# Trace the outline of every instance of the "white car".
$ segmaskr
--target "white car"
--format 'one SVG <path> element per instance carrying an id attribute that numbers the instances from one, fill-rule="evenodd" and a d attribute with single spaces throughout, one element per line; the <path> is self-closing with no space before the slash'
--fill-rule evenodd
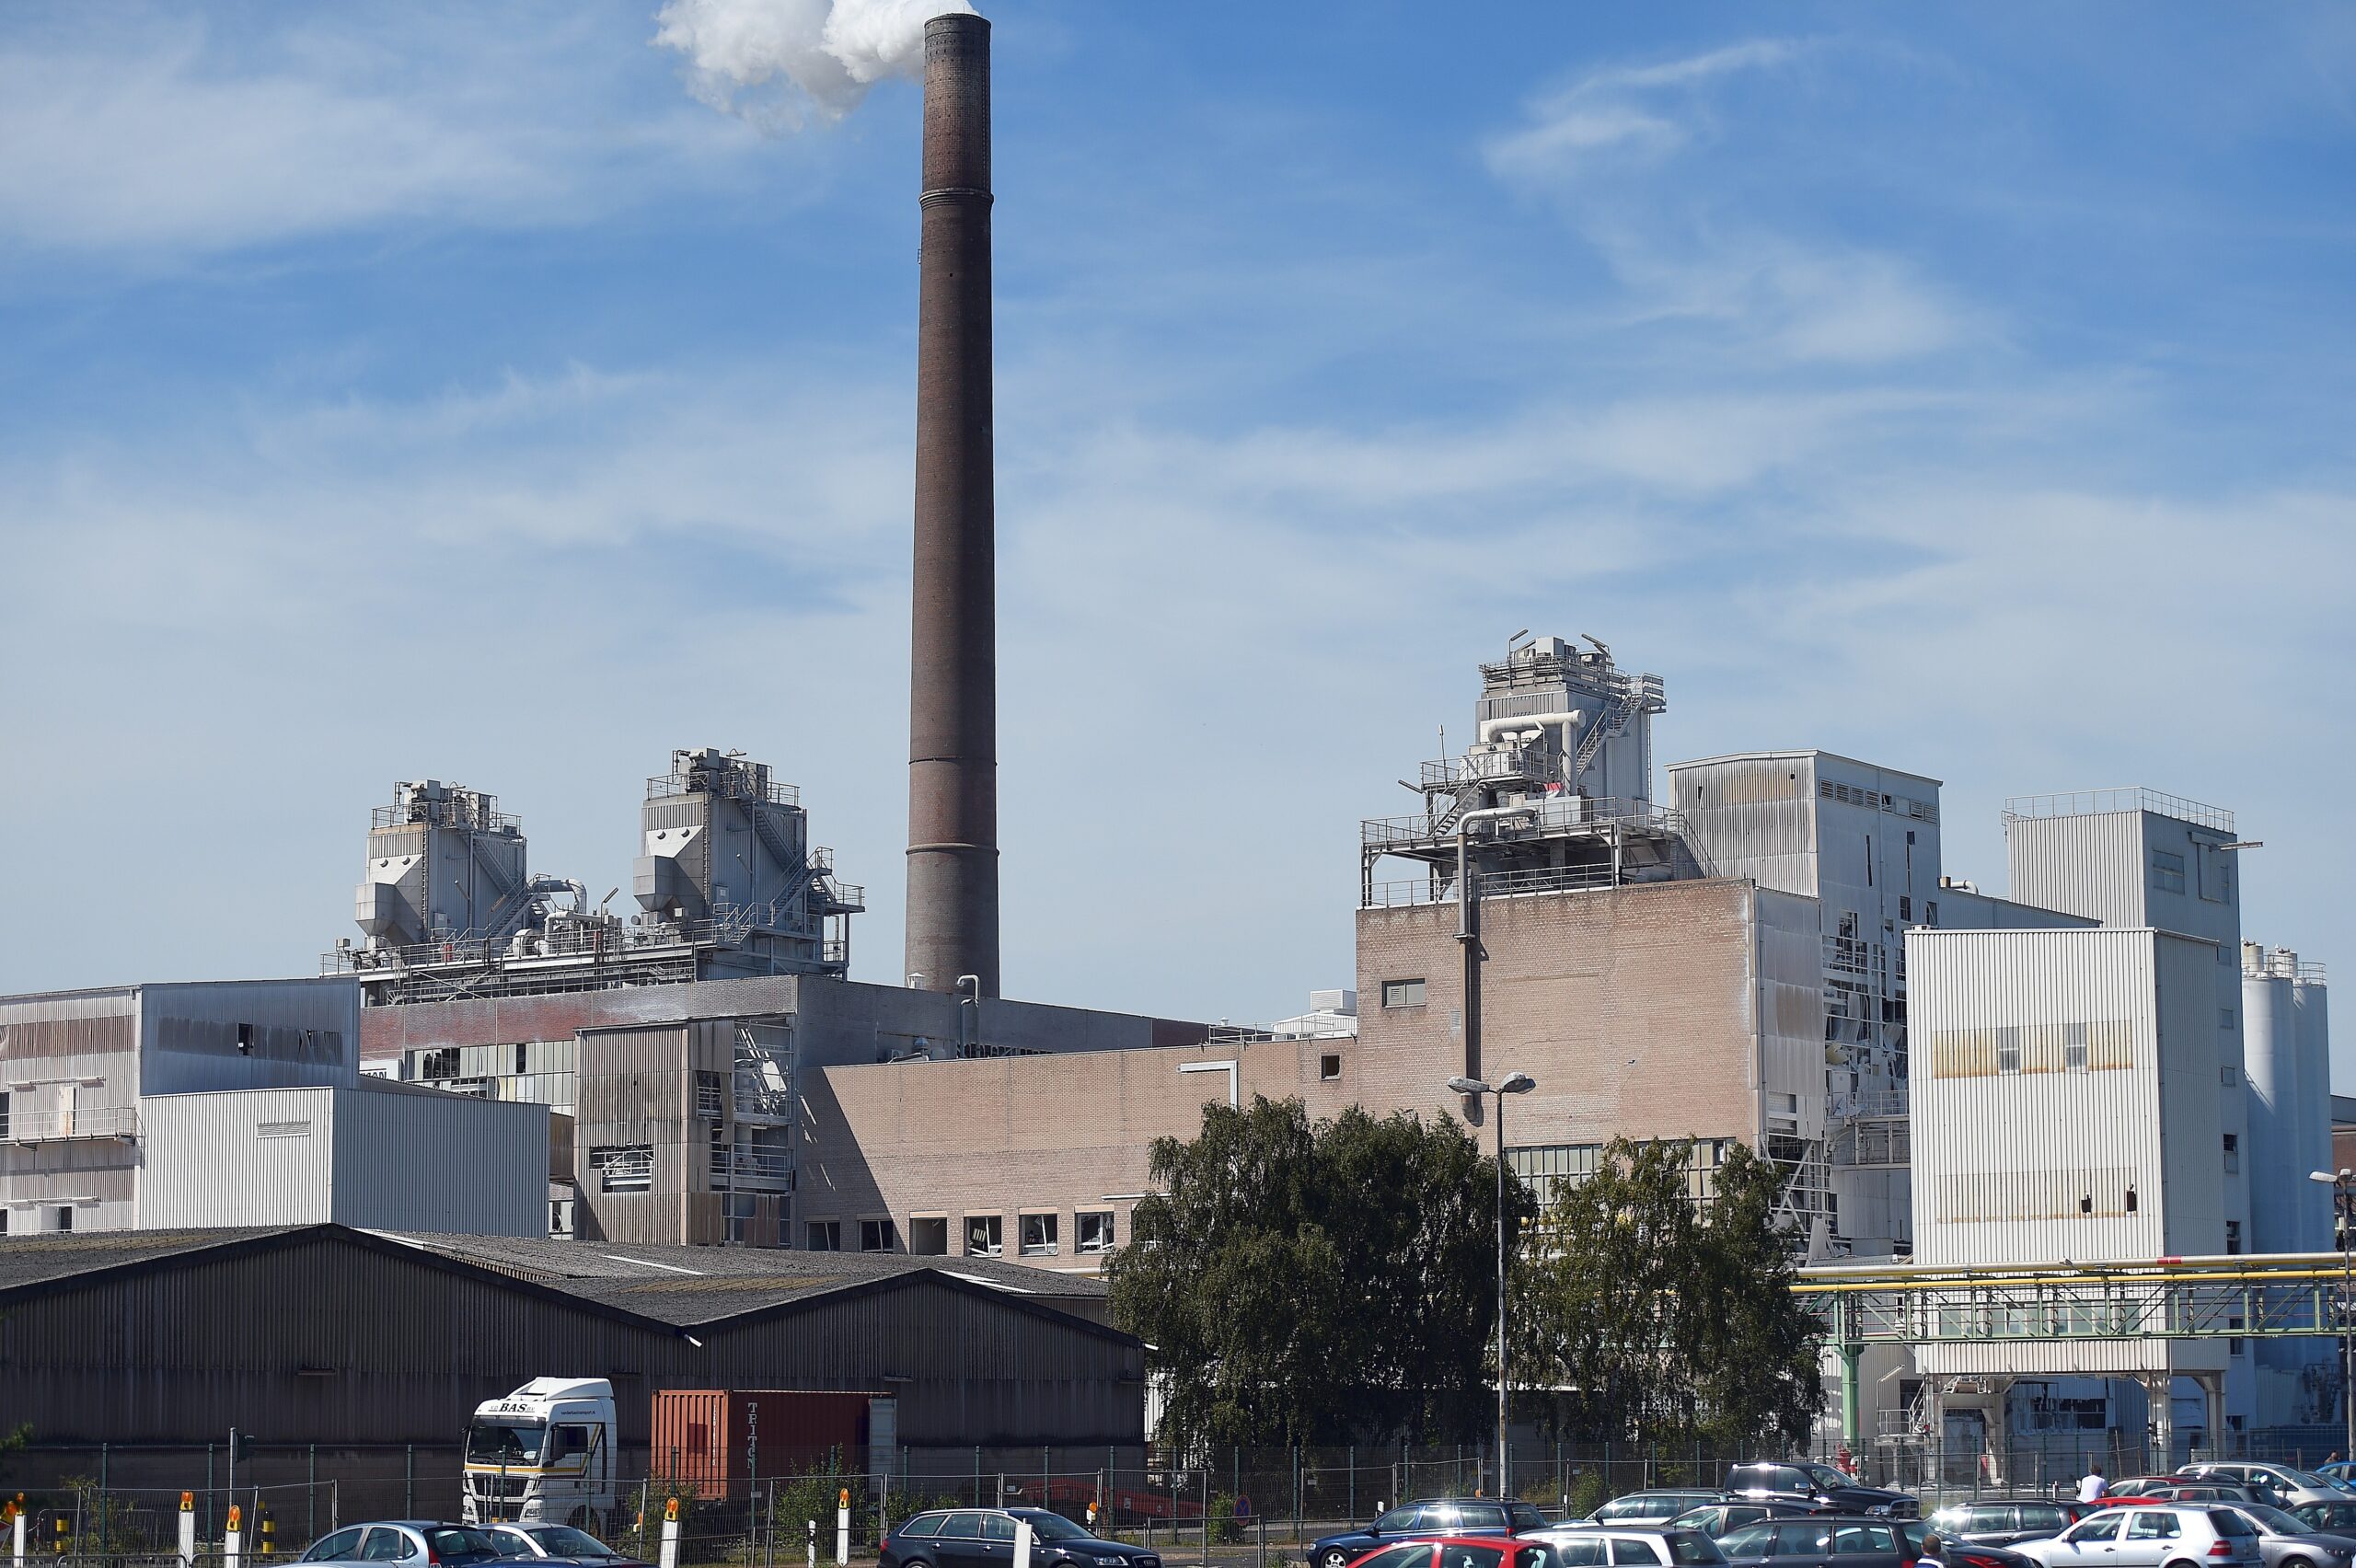
<path id="1" fill-rule="evenodd" d="M 1698 1528 L 1637 1528 L 1575 1522 L 1569 1525 L 1523 1533 L 1521 1539 L 1542 1543 L 1552 1549 L 1553 1568 L 1710 1568 L 1727 1562 L 1713 1539 Z"/>
<path id="2" fill-rule="evenodd" d="M 2007 1549 L 2031 1558 L 2044 1568 L 2259 1568 L 2262 1560 L 2258 1528 L 2235 1510 L 2220 1505 L 2111 1507 L 2091 1515 L 2054 1538 L 2016 1542 Z"/>

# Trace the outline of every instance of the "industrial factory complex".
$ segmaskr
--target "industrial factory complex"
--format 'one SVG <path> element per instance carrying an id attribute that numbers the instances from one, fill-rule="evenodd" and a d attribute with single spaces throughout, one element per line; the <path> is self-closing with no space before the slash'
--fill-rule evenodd
<path id="1" fill-rule="evenodd" d="M 400 781 L 368 821 L 352 928 L 305 977 L 123 986 L 0 998 L 0 1378 L 37 1391 L 40 1425 L 95 1442 L 200 1443 L 224 1389 L 323 1440 L 445 1441 L 458 1406 L 552 1366 L 662 1385 L 901 1389 L 901 1429 L 932 1444 L 1143 1444 L 1142 1347 L 1104 1322 L 1101 1262 L 1128 1241 L 1153 1139 L 1196 1132 L 1205 1105 L 1296 1096 L 1318 1117 L 1353 1108 L 1483 1122 L 1449 1078 L 1524 1071 L 1507 1157 L 1541 1196 L 1584 1177 L 1614 1137 L 1688 1145 L 1696 1197 L 1736 1142 L 1777 1163 L 1792 1243 L 1813 1264 L 2095 1263 L 2333 1250 L 2331 1091 L 2323 974 L 2244 922 L 2234 813 L 2140 788 L 2011 801 L 2003 896 L 1945 864 L 1938 778 L 1764 735 L 1759 751 L 1661 764 L 1654 751 L 1669 686 L 1593 639 L 1522 638 L 1470 674 L 1471 744 L 1415 768 L 1415 810 L 1360 824 L 1357 878 L 1337 859 L 1334 895 L 1355 901 L 1356 974 L 1286 1021 L 1243 1030 L 1000 995 L 991 507 L 987 23 L 961 14 L 928 28 L 906 974 L 883 986 L 849 977 L 862 888 L 844 879 L 748 717 L 742 752 L 696 744 L 650 761 L 626 900 L 532 863 L 524 820 L 484 790 L 438 779 Z M 2146 1425 L 2211 1433 L 2333 1422 L 2346 1394 L 2329 1341 L 2125 1338 L 1873 1350 L 1852 1437 L 1960 1423 L 1976 1434 Z M 192 1323 L 235 1326 L 236 1344 L 196 1345 Z"/>

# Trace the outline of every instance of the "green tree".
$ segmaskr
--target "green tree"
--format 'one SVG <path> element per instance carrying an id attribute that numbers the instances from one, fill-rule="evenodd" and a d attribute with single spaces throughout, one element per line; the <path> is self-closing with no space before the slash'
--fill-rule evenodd
<path id="1" fill-rule="evenodd" d="M 1806 1441 L 1818 1400 L 1817 1362 L 1822 1330 L 1790 1290 L 1794 1266 L 1789 1238 L 1774 1222 L 1782 1177 L 1773 1165 L 1737 1144 L 1715 1170 L 1714 1200 L 1698 1204 L 1692 1194 L 1691 1145 L 1681 1142 L 1632 1143 L 1623 1138 L 1606 1147 L 1592 1177 L 1558 1193 L 1517 1281 L 1520 1380 L 1562 1389 L 1567 1423 L 1580 1437 L 1636 1440 L 1695 1438 L 1792 1448 Z"/>
<path id="2" fill-rule="evenodd" d="M 1149 1343 L 1149 1369 L 1169 1380 L 1164 1430 L 1181 1445 L 1335 1442 L 1364 1435 L 1478 1429 L 1494 1313 L 1496 1168 L 1452 1119 L 1428 1125 L 1403 1113 L 1379 1120 L 1357 1109 L 1312 1125 L 1300 1101 L 1255 1099 L 1247 1109 L 1208 1105 L 1195 1139 L 1157 1139 L 1149 1156 L 1157 1193 L 1138 1204 L 1130 1242 L 1107 1265 L 1114 1320 Z M 1532 1207 L 1519 1183 L 1509 1186 L 1509 1224 L 1518 1232 Z"/>

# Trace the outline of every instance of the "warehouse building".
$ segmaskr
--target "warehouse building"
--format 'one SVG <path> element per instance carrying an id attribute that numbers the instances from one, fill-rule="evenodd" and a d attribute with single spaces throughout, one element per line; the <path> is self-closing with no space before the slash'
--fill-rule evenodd
<path id="1" fill-rule="evenodd" d="M 1144 1417 L 1141 1343 L 1105 1324 L 1102 1285 L 979 1260 L 939 1267 L 913 1259 L 366 1232 L 335 1225 L 235 1230 L 141 1231 L 29 1239 L 0 1248 L 0 1374 L 11 1423 L 29 1422 L 52 1464 L 87 1465 L 98 1443 L 112 1443 L 115 1484 L 186 1486 L 232 1424 L 261 1444 L 254 1482 L 301 1479 L 307 1444 L 337 1456 L 391 1455 L 421 1476 L 448 1478 L 449 1496 L 417 1495 L 418 1507 L 455 1508 L 458 1435 L 477 1404 L 542 1375 L 608 1378 L 614 1384 L 625 1473 L 644 1473 L 655 1389 L 735 1388 L 883 1391 L 895 1396 L 901 1465 L 912 1474 L 967 1475 L 976 1465 L 1035 1471 L 1044 1444 L 1086 1448 L 1083 1469 L 1138 1463 Z"/>

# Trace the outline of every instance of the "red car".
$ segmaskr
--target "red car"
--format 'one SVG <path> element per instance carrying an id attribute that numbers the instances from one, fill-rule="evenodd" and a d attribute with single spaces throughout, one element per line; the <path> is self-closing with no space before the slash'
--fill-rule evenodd
<path id="1" fill-rule="evenodd" d="M 1383 1545 L 1354 1560 L 1349 1568 L 1557 1568 L 1558 1559 L 1555 1550 L 1546 1542 L 1490 1536 L 1438 1536 L 1420 1540 Z"/>

